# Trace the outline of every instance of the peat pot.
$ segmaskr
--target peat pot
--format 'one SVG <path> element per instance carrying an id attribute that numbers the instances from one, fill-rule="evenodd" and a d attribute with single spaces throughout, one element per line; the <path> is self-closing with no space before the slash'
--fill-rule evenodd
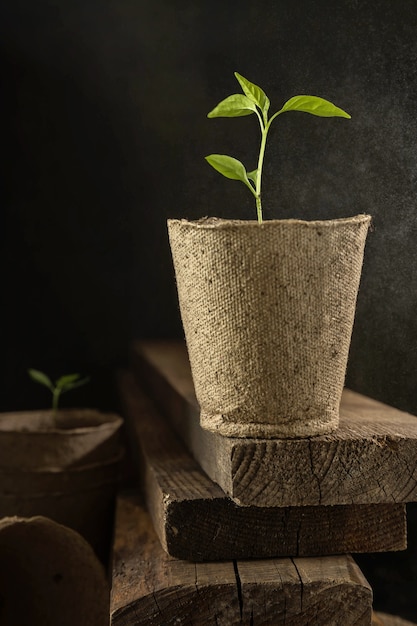
<path id="1" fill-rule="evenodd" d="M 36 468 L 72 468 L 106 460 L 114 456 L 119 450 L 119 432 L 123 421 L 118 415 L 104 413 L 91 409 L 61 409 L 55 417 L 51 410 L 13 412 L 0 414 L 0 467 L 25 469 Z"/>
<path id="2" fill-rule="evenodd" d="M 86 541 L 75 532 L 44 517 L 38 516 L 27 519 L 16 517 L 0 519 L 0 583 L 1 593 L 0 616 L 0 626 L 103 626 L 108 624 L 109 606 L 109 590 L 105 570 Z"/>
<path id="3" fill-rule="evenodd" d="M 204 219 L 198 221 L 168 220 L 168 228 L 176 278 L 180 308 L 196 394 L 201 410 L 201 427 L 226 436 L 272 438 L 307 437 L 331 432 L 338 427 L 340 398 L 343 389 L 366 238 L 371 219 L 369 215 L 359 215 L 351 218 L 319 221 L 273 220 L 259 224 L 255 221 Z"/>
<path id="4" fill-rule="evenodd" d="M 77 531 L 89 541 L 101 558 L 105 560 L 112 530 L 114 503 L 119 477 L 119 471 L 122 452 L 118 434 L 123 421 L 119 416 L 86 409 L 60 410 L 56 418 L 48 411 L 18 412 L 0 414 L 0 517 L 13 516 L 29 517 L 42 515 Z"/>

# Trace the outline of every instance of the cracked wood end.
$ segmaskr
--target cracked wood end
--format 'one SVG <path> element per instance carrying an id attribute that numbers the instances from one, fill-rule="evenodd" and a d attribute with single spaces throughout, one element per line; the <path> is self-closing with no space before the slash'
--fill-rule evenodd
<path id="1" fill-rule="evenodd" d="M 183 439 L 205 472 L 239 505 L 271 507 L 364 504 L 399 504 L 417 500 L 417 421 L 415 417 L 349 390 L 344 391 L 340 412 L 340 427 L 333 433 L 312 438 L 287 440 L 279 439 L 268 440 L 227 438 L 202 429 L 199 423 L 199 408 L 195 397 L 185 344 L 177 341 L 166 342 L 137 342 L 133 348 L 133 368 L 139 380 L 146 380 L 146 386 Z"/>
<path id="2" fill-rule="evenodd" d="M 296 626 L 315 623 L 326 626 L 342 623 L 346 626 L 371 626 L 372 591 L 358 567 L 350 556 L 339 556 L 312 558 L 276 559 L 211 563 L 192 563 L 175 559 L 163 551 L 148 515 L 135 497 L 126 495 L 119 496 L 116 516 L 112 571 L 111 626 L 149 625 L 160 626 L 203 624 L 220 626 L 249 625 L 259 626 L 289 624 Z"/>
<path id="3" fill-rule="evenodd" d="M 129 443 L 150 514 L 163 547 L 174 557 L 194 561 L 207 561 L 242 558 L 260 558 L 284 556 L 306 556 L 399 550 L 406 549 L 406 513 L 404 504 L 393 504 L 305 507 L 241 507 L 232 502 L 217 485 L 207 477 L 165 420 L 155 408 L 154 404 L 144 393 L 128 371 L 119 375 L 119 390 L 124 410 Z"/>

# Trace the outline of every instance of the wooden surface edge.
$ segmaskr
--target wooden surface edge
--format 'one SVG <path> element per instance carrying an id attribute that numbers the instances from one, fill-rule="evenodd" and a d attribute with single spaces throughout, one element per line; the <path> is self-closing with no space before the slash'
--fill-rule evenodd
<path id="1" fill-rule="evenodd" d="M 348 421 L 334 434 L 306 439 L 286 440 L 260 440 L 228 438 L 203 430 L 199 424 L 199 411 L 196 402 L 186 352 L 180 342 L 148 342 L 135 342 L 134 351 L 135 370 L 139 376 L 146 375 L 148 384 L 174 426 L 204 470 L 240 506 L 307 506 L 349 504 L 403 503 L 417 500 L 417 418 L 355 393 L 351 393 Z M 298 469 L 297 477 L 284 461 L 292 458 Z M 142 361 L 142 373 L 139 373 L 138 361 Z"/>
<path id="2" fill-rule="evenodd" d="M 348 556 L 295 559 L 274 559 L 213 563 L 189 563 L 172 558 L 163 551 L 148 515 L 141 504 L 132 495 L 120 494 L 117 504 L 112 574 L 111 609 L 111 626 L 139 626 L 147 624 L 161 626 L 201 624 L 223 626 L 276 623 L 283 624 L 287 620 L 295 626 L 313 622 L 317 615 L 322 626 L 333 626 L 343 614 L 344 626 L 366 626 L 370 624 L 372 593 L 355 562 Z"/>
<path id="3" fill-rule="evenodd" d="M 162 545 L 172 556 L 193 561 L 203 561 L 242 558 L 259 558 L 295 556 L 314 556 L 334 554 L 395 551 L 406 549 L 406 516 L 405 505 L 363 505 L 320 507 L 288 507 L 284 508 L 240 507 L 234 503 L 205 475 L 164 418 L 159 413 L 128 371 L 119 375 L 119 389 L 129 436 L 129 443 L 133 446 L 136 468 L 153 522 Z M 255 525 L 258 531 L 254 536 L 251 530 Z"/>

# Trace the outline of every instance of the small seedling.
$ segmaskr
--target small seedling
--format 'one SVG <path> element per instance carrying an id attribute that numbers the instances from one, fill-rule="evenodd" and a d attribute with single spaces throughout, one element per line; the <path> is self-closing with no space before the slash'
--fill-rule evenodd
<path id="1" fill-rule="evenodd" d="M 54 384 L 46 374 L 36 369 L 29 369 L 28 373 L 32 380 L 48 388 L 52 394 L 52 407 L 53 413 L 56 417 L 59 401 L 61 394 L 70 391 L 85 384 L 89 381 L 89 377 L 81 378 L 81 375 L 77 373 L 64 375 L 56 380 Z"/>
<path id="2" fill-rule="evenodd" d="M 261 133 L 261 140 L 257 168 L 249 173 L 239 160 L 226 155 L 214 154 L 205 157 L 209 164 L 224 176 L 230 179 L 238 180 L 244 183 L 255 197 L 258 222 L 262 224 L 262 210 L 261 193 L 262 171 L 266 144 L 268 132 L 273 121 L 281 114 L 288 111 L 299 111 L 322 117 L 341 117 L 350 119 L 350 115 L 327 100 L 316 96 L 302 95 L 294 96 L 284 104 L 282 108 L 268 119 L 268 113 L 270 105 L 270 100 L 262 89 L 236 72 L 235 76 L 243 90 L 243 94 L 233 94 L 222 101 L 208 114 L 208 118 L 225 117 L 238 117 L 256 114 L 260 123 Z"/>

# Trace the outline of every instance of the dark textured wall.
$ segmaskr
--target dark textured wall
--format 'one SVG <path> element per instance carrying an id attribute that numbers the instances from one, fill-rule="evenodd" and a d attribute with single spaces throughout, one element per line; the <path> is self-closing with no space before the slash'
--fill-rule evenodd
<path id="1" fill-rule="evenodd" d="M 323 120 L 295 112 L 279 118 L 271 132 L 264 174 L 265 217 L 329 218 L 368 212 L 375 220 L 368 241 L 347 379 L 351 387 L 417 414 L 415 374 L 417 368 L 416 187 L 417 165 L 417 3 L 413 0 L 349 0 L 241 1 L 103 0 L 5 0 L 0 9 L 2 98 L 3 196 L 1 217 L 2 351 L 2 410 L 43 402 L 42 390 L 36 391 L 26 377 L 26 368 L 33 365 L 57 374 L 74 369 L 94 373 L 93 396 L 101 404 L 113 402 L 107 382 L 113 368 L 125 362 L 132 337 L 182 335 L 165 224 L 167 217 L 256 217 L 251 196 L 241 183 L 227 181 L 211 170 L 202 157 L 212 152 L 230 153 L 254 168 L 258 139 L 257 119 L 207 120 L 206 113 L 222 98 L 237 90 L 234 69 L 265 88 L 276 111 L 292 94 L 309 93 L 326 97 L 351 113 L 352 120 Z"/>
<path id="2" fill-rule="evenodd" d="M 7 364 L 3 359 L 5 388 L 12 389 L 18 379 L 21 396 L 25 394 L 24 370 L 29 364 L 53 368 L 108 368 L 124 359 L 132 336 L 181 335 L 181 331 L 165 226 L 166 218 L 211 215 L 254 218 L 253 200 L 243 185 L 220 178 L 202 159 L 209 152 L 231 153 L 254 167 L 258 140 L 257 119 L 206 120 L 206 113 L 222 98 L 238 89 L 232 71 L 237 70 L 265 88 L 276 110 L 292 95 L 310 92 L 330 99 L 350 112 L 353 120 L 324 120 L 297 113 L 281 117 L 272 128 L 264 172 L 265 217 L 339 217 L 366 211 L 374 216 L 374 230 L 369 237 L 347 381 L 352 387 L 417 413 L 414 373 L 417 365 L 416 336 L 416 176 L 417 6 L 414 0 L 372 2 L 367 0 L 275 2 L 171 2 L 167 0 L 77 1 L 17 0 L 3 3 L 0 16 L 3 90 L 3 134 L 5 141 L 2 266 L 4 321 L 2 328 Z M 4 403 L 15 402 L 10 393 Z"/>

